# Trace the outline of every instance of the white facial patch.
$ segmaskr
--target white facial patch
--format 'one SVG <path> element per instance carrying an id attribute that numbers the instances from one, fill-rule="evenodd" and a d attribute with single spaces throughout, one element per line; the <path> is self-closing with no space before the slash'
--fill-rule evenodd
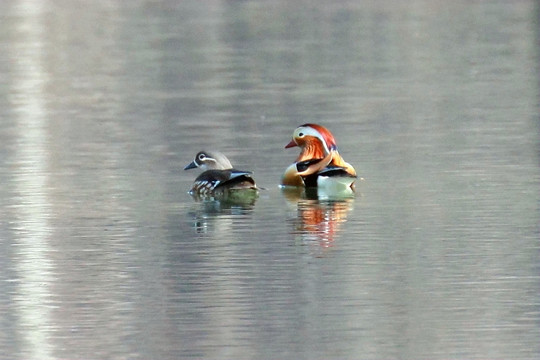
<path id="1" fill-rule="evenodd" d="M 330 151 L 323 136 L 316 130 L 314 128 L 308 127 L 300 127 L 295 130 L 294 137 L 297 138 L 302 138 L 305 136 L 312 136 L 318 138 L 323 145 L 326 153 L 329 153 Z"/>

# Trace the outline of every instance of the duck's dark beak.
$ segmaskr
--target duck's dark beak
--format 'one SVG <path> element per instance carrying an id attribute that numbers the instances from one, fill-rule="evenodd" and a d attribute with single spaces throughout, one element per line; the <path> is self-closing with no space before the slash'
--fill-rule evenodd
<path id="1" fill-rule="evenodd" d="M 197 167 L 196 163 L 194 162 L 196 161 L 192 161 L 192 162 L 184 167 L 184 170 L 187 170 L 192 169 Z"/>
<path id="2" fill-rule="evenodd" d="M 294 139 L 290 141 L 285 147 L 285 148 L 289 148 L 298 146 L 294 140 Z"/>

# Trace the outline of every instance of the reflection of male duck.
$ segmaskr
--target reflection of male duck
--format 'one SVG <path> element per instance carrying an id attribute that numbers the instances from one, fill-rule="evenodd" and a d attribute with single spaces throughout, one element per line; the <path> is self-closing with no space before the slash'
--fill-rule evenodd
<path id="1" fill-rule="evenodd" d="M 304 124 L 294 131 L 292 140 L 285 146 L 287 148 L 299 146 L 301 151 L 296 161 L 287 168 L 282 178 L 282 185 L 287 186 L 314 187 L 324 188 L 332 190 L 352 189 L 357 178 L 355 169 L 349 163 L 345 162 L 339 153 L 335 139 L 329 130 L 322 126 L 315 124 Z"/>
<path id="2" fill-rule="evenodd" d="M 293 234 L 299 234 L 304 242 L 315 242 L 320 246 L 324 248 L 332 246 L 340 229 L 341 224 L 345 222 L 348 213 L 352 208 L 352 203 L 354 199 L 354 193 L 345 193 L 338 197 L 334 192 L 330 195 L 322 189 L 283 188 L 283 193 L 289 202 L 296 205 L 296 218 L 292 220 L 294 227 Z"/>

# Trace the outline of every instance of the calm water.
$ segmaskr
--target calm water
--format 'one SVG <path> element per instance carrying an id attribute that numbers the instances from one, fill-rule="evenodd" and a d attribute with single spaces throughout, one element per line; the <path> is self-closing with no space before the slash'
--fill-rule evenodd
<path id="1" fill-rule="evenodd" d="M 0 1 L 0 359 L 540 359 L 540 249 L 539 8 L 534 1 L 493 2 L 397 1 L 346 2 L 234 1 L 187 2 L 165 1 L 20 1 Z M 283 149 L 296 126 L 309 121 L 324 124 L 334 132 L 342 154 L 362 175 L 354 199 L 319 200 L 280 190 L 277 185 L 283 169 L 297 156 L 297 149 Z M 255 201 L 242 203 L 196 202 L 186 193 L 198 172 L 182 170 L 198 150 L 215 147 L 227 154 L 238 168 L 254 171 L 259 185 L 266 188 Z"/>

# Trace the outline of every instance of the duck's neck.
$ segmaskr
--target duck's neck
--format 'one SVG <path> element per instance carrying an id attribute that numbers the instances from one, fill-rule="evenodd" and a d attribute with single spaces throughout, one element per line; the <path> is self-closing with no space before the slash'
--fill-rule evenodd
<path id="1" fill-rule="evenodd" d="M 325 151 L 325 147 L 317 141 L 313 141 L 305 144 L 299 156 L 296 160 L 296 162 L 304 161 L 308 160 L 317 159 L 321 159 L 325 157 L 328 153 Z"/>

